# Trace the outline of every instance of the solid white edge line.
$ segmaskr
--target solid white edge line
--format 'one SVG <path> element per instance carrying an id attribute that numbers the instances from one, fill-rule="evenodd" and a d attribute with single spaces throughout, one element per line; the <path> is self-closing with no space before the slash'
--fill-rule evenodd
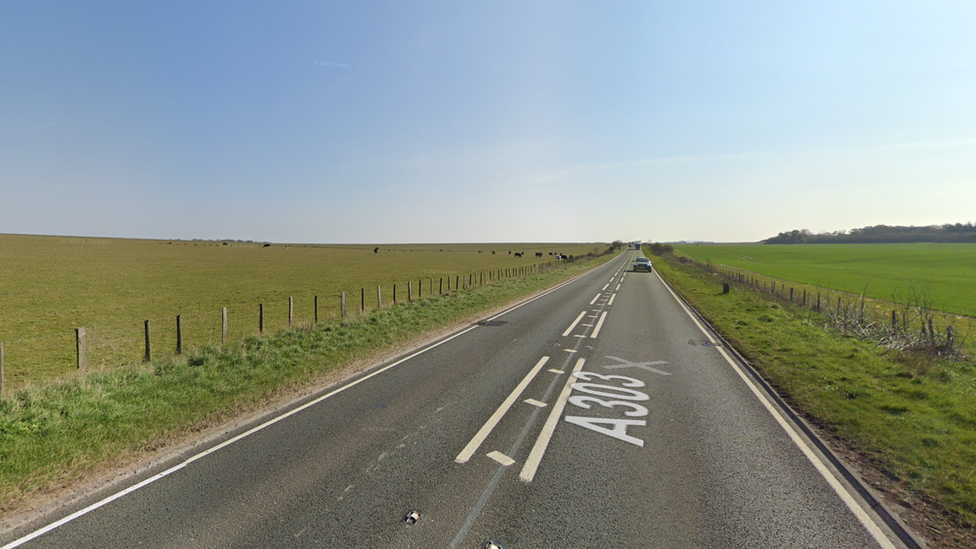
<path id="1" fill-rule="evenodd" d="M 567 336 L 574 330 L 577 325 L 582 319 L 586 313 L 586 311 L 580 312 L 580 314 L 569 327 L 562 335 L 563 337 Z"/>
<path id="2" fill-rule="evenodd" d="M 521 394 L 542 368 L 546 364 L 550 357 L 544 355 L 496 410 L 494 413 L 458 455 L 455 459 L 455 463 L 463 464 L 469 460 L 515 402 L 517 401 Z"/>
<path id="3" fill-rule="evenodd" d="M 601 315 L 590 337 L 591 338 L 596 338 L 598 335 L 601 329 L 607 315 L 605 310 Z"/>
<path id="4" fill-rule="evenodd" d="M 475 329 L 479 325 L 474 325 L 420 350 L 383 368 L 339 388 L 249 430 L 205 451 L 195 455 L 180 463 L 121 491 L 111 495 L 97 502 L 1 547 L 0 549 L 13 549 L 20 546 L 106 505 L 128 494 L 138 490 L 179 470 L 193 462 L 310 407 L 422 354 Z M 533 297 L 504 310 L 486 320 L 493 320 L 562 288 L 590 273 L 586 272 L 563 282 Z"/>
<path id="5" fill-rule="evenodd" d="M 393 368 L 415 357 L 469 332 L 479 326 L 475 325 L 468 328 L 367 375 L 265 422 L 204 451 L 194 455 L 182 462 L 126 489 L 111 495 L 80 510 L 31 533 L 4 546 L 0 549 L 12 549 L 39 537 L 131 493 L 174 473 L 194 462 L 216 452 L 249 436 L 311 407 L 329 398 Z"/>
<path id="6" fill-rule="evenodd" d="M 884 549 L 896 549 L 896 547 L 876 523 L 800 435 L 741 368 L 721 347 L 715 347 L 742 380 L 805 456 L 879 545 Z M 717 342 L 678 297 L 668 285 L 664 285 L 686 313 L 713 344 Z"/>
<path id="7" fill-rule="evenodd" d="M 519 478 L 525 483 L 531 483 L 541 462 L 572 389 L 571 386 L 575 378 L 575 375 L 569 375 L 561 393 L 554 405 L 550 414 L 525 462 Z M 571 374 L 575 374 L 581 370 L 585 362 L 585 358 L 579 358 Z"/>

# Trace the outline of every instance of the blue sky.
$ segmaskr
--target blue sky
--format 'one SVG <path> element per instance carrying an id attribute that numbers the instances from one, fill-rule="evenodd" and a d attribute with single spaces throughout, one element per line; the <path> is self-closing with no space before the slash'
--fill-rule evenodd
<path id="1" fill-rule="evenodd" d="M 455 2 L 200 2 L 3 2 L 0 10 L 0 233 L 169 238 L 212 238 L 339 243 L 678 240 L 755 241 L 790 229 L 837 230 L 876 224 L 921 225 L 976 221 L 976 4 L 970 1 L 829 1 Z"/>

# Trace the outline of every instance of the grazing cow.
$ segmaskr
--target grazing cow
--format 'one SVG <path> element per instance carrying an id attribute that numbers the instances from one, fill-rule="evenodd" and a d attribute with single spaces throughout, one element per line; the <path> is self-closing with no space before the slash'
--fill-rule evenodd
<path id="1" fill-rule="evenodd" d="M 378 254 L 379 249 L 380 248 L 376 247 L 374 249 L 374 254 Z"/>
<path id="2" fill-rule="evenodd" d="M 535 256 L 538 258 L 542 258 L 543 257 L 543 253 L 541 252 L 536 252 Z"/>
<path id="3" fill-rule="evenodd" d="M 271 247 L 271 244 L 267 243 L 266 242 L 263 246 L 263 248 Z"/>
<path id="4" fill-rule="evenodd" d="M 514 256 L 520 258 L 524 255 L 523 254 L 522 252 L 515 252 Z"/>
<path id="5" fill-rule="evenodd" d="M 493 254 L 491 255 L 495 255 L 497 253 L 494 251 L 490 252 Z"/>

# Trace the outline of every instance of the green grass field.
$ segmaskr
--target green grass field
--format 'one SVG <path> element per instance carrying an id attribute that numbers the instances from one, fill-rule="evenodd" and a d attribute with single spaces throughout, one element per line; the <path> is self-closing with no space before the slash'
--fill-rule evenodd
<path id="1" fill-rule="evenodd" d="M 450 277 L 452 289 L 459 276 L 492 272 L 513 275 L 516 268 L 553 261 L 550 251 L 577 256 L 605 252 L 608 244 L 479 244 L 381 245 L 377 254 L 371 245 L 276 245 L 266 248 L 257 243 L 172 241 L 0 235 L 0 341 L 5 345 L 5 391 L 72 373 L 75 369 L 75 327 L 86 327 L 89 370 L 109 370 L 125 362 L 139 361 L 144 353 L 144 320 L 150 320 L 153 356 L 164 356 L 176 350 L 176 315 L 182 315 L 185 349 L 221 341 L 221 307 L 228 307 L 229 338 L 235 341 L 258 332 L 258 303 L 264 304 L 266 334 L 288 326 L 288 297 L 293 297 L 295 324 L 314 320 L 314 299 L 318 295 L 320 320 L 340 316 L 340 292 L 346 292 L 348 313 L 359 310 L 362 288 L 366 290 L 366 308 L 376 308 L 378 285 L 385 305 L 392 302 L 395 284 L 398 302 L 407 300 L 407 284 L 411 281 L 415 298 L 422 280 L 424 295 L 440 290 L 440 279 Z M 508 251 L 526 253 L 521 259 Z"/>
<path id="2" fill-rule="evenodd" d="M 728 266 L 777 278 L 846 292 L 901 304 L 918 305 L 915 301 L 921 298 L 929 308 L 954 314 L 976 317 L 976 244 L 858 244 L 780 245 L 745 244 L 739 245 L 692 245 L 676 245 L 679 252 L 700 262 Z"/>

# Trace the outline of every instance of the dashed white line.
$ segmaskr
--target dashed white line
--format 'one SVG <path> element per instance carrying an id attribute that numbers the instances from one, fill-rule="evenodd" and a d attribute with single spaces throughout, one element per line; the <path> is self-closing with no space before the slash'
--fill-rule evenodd
<path id="1" fill-rule="evenodd" d="M 544 356 L 538 362 L 506 399 L 455 459 L 455 462 L 461 464 L 466 463 L 477 450 L 494 428 L 549 359 L 549 356 Z"/>
<path id="2" fill-rule="evenodd" d="M 617 294 L 615 293 L 613 293 L 607 303 L 608 306 L 612 305 L 614 301 Z"/>
<path id="3" fill-rule="evenodd" d="M 605 310 L 600 316 L 599 320 L 591 335 L 588 337 L 592 338 L 596 338 L 598 335 L 607 316 L 607 312 Z"/>
<path id="4" fill-rule="evenodd" d="M 498 451 L 494 451 L 486 455 L 490 458 L 502 465 L 506 467 L 510 466 L 516 462 L 513 459 Z"/>
<path id="5" fill-rule="evenodd" d="M 568 398 L 572 390 L 571 386 L 575 377 L 568 376 L 567 381 L 550 414 L 524 465 L 519 478 L 526 483 L 530 483 L 533 479 L 550 441 Z M 579 358 L 572 372 L 574 374 L 580 371 L 585 363 L 585 359 Z"/>
<path id="6" fill-rule="evenodd" d="M 592 305 L 601 297 L 602 293 L 598 293 L 589 304 L 590 305 Z"/>
<path id="7" fill-rule="evenodd" d="M 535 399 L 526 399 L 524 402 L 531 405 L 539 408 L 546 407 L 547 403 L 539 401 Z"/>
<path id="8" fill-rule="evenodd" d="M 576 327 L 577 325 L 582 319 L 586 315 L 586 311 L 580 312 L 580 314 L 563 334 L 564 337 L 569 335 Z"/>

